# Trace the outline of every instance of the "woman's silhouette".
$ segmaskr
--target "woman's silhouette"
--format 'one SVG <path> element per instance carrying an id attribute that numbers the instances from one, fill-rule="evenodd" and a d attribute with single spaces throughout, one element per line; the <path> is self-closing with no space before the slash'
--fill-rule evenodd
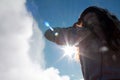
<path id="1" fill-rule="evenodd" d="M 91 6 L 84 10 L 77 22 L 71 27 L 65 28 L 57 28 L 53 29 L 56 30 L 53 32 L 49 30 L 46 31 L 45 35 L 47 39 L 58 44 L 59 45 L 66 45 L 66 42 L 72 45 L 74 45 L 78 47 L 79 49 L 79 54 L 82 71 L 84 79 L 85 80 L 120 80 L 120 22 L 117 18 L 117 17 L 111 14 L 106 10 L 95 6 Z M 60 34 L 56 36 L 55 37 L 54 32 L 58 32 Z"/>

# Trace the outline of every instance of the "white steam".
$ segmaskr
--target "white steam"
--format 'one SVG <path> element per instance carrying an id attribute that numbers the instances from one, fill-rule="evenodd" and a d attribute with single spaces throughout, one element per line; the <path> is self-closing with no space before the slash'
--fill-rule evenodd
<path id="1" fill-rule="evenodd" d="M 45 64 L 43 52 L 44 44 L 44 42 L 42 38 L 42 34 L 37 27 L 37 26 L 36 22 L 33 28 L 33 23 L 34 19 L 32 17 L 28 12 L 26 9 L 25 4 L 26 1 L 24 0 L 0 0 L 0 80 L 70 80 L 68 76 L 60 76 L 59 74 L 59 70 L 58 70 L 54 68 L 43 69 L 43 67 Z M 30 53 L 34 56 L 32 58 L 31 60 Z"/>

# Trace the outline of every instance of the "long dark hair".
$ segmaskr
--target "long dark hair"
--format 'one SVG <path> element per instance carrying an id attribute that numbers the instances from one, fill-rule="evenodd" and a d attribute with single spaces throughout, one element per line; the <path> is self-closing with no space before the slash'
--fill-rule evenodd
<path id="1" fill-rule="evenodd" d="M 119 51 L 120 49 L 120 22 L 118 18 L 114 15 L 109 12 L 108 10 L 94 6 L 90 6 L 92 7 L 89 7 L 83 11 L 83 12 L 78 20 L 78 22 L 81 22 L 83 18 L 87 13 L 92 12 L 93 12 L 97 15 L 98 19 L 100 22 L 101 23 L 100 26 L 105 36 L 107 44 L 109 48 L 115 51 Z"/>

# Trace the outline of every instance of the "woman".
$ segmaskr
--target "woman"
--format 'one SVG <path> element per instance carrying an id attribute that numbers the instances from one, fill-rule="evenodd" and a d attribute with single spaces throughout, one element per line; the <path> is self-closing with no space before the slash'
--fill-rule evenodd
<path id="1" fill-rule="evenodd" d="M 46 31 L 45 35 L 47 39 L 56 43 L 60 45 L 66 45 L 66 43 L 79 47 L 79 55 L 82 68 L 82 72 L 83 74 L 84 80 L 120 80 L 120 23 L 116 16 L 113 15 L 108 12 L 107 10 L 93 6 L 91 6 L 84 10 L 77 22 L 72 26 L 74 27 L 64 28 L 55 28 L 53 32 L 49 30 Z M 55 31 L 59 33 L 59 35 L 54 35 Z"/>

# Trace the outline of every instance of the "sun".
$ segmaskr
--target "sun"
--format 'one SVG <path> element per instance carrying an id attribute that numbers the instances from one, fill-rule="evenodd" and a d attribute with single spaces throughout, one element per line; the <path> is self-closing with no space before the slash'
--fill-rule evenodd
<path id="1" fill-rule="evenodd" d="M 68 45 L 67 45 L 62 48 L 63 52 L 64 50 L 63 57 L 67 57 L 71 60 L 75 59 L 75 56 L 77 53 L 78 52 L 77 47 L 76 47 L 73 45 L 74 46 Z"/>

